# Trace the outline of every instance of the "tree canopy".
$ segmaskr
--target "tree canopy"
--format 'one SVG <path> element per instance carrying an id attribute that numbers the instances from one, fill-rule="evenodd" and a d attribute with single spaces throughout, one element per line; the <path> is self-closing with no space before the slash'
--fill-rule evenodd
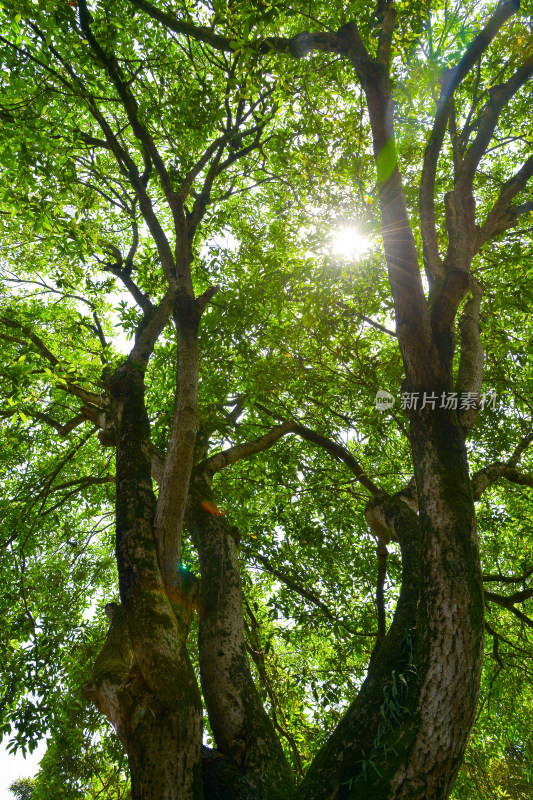
<path id="1" fill-rule="evenodd" d="M 313 2 L 146 0 L 12 0 L 0 3 L 0 170 L 0 304 L 1 396 L 0 597 L 2 670 L 0 732 L 14 749 L 33 749 L 45 735 L 50 743 L 30 796 L 40 798 L 311 800 L 533 797 L 533 555 L 531 493 L 533 482 L 533 270 L 532 5 L 518 2 Z"/>

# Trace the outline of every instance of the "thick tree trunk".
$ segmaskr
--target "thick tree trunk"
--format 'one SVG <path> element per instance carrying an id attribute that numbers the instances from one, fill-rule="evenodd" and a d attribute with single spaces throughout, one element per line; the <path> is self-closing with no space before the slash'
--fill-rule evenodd
<path id="1" fill-rule="evenodd" d="M 111 623 L 105 644 L 93 668 L 91 680 L 82 687 L 85 697 L 96 704 L 100 711 L 108 718 L 125 747 L 128 757 L 132 786 L 132 800 L 176 800 L 183 797 L 204 800 L 198 744 L 198 722 L 197 707 L 189 698 L 199 699 L 196 685 L 182 686 L 173 698 L 150 691 L 135 661 L 125 614 L 121 606 L 110 604 L 105 608 Z M 169 676 L 169 684 L 173 684 L 173 676 Z M 183 659 L 188 660 L 184 652 Z"/>
<path id="2" fill-rule="evenodd" d="M 463 757 L 477 706 L 483 655 L 483 594 L 474 509 L 463 437 L 454 412 L 430 408 L 411 417 L 411 437 L 419 499 L 421 538 L 421 585 L 417 629 L 418 633 L 417 662 L 420 675 L 420 692 L 417 707 L 415 734 L 405 762 L 393 778 L 394 797 L 446 798 L 451 790 Z"/>
<path id="3" fill-rule="evenodd" d="M 473 506 L 463 438 L 454 412 L 427 409 L 412 416 L 411 427 L 420 512 L 418 516 L 399 498 L 377 499 L 383 527 L 401 542 L 403 569 L 401 594 L 390 630 L 372 662 L 359 695 L 310 768 L 297 793 L 298 800 L 444 800 L 448 797 L 463 757 L 477 705 L 482 659 L 483 631 L 483 596 Z"/>
<path id="4" fill-rule="evenodd" d="M 112 377 L 110 391 L 117 418 L 116 550 L 119 577 L 121 612 L 112 623 L 106 642 L 93 671 L 91 683 L 85 685 L 84 692 L 111 721 L 126 747 L 131 771 L 133 800 L 203 800 L 201 748 L 202 744 L 202 705 L 195 675 L 186 650 L 186 637 L 191 615 L 190 608 L 183 596 L 184 587 L 176 587 L 176 598 L 169 599 L 162 579 L 153 533 L 155 502 L 151 481 L 151 449 L 149 425 L 144 403 L 143 373 L 136 364 L 126 362 Z"/>
<path id="5" fill-rule="evenodd" d="M 193 483 L 186 513 L 186 523 L 199 554 L 202 580 L 199 614 L 199 655 L 202 687 L 212 729 L 219 751 L 231 760 L 264 800 L 290 800 L 294 791 L 292 775 L 273 725 L 265 711 L 252 677 L 245 646 L 243 612 L 243 601 L 236 542 L 237 529 L 232 529 L 225 518 L 206 510 L 205 506 L 216 510 L 208 481 L 198 475 Z"/>
<path id="6" fill-rule="evenodd" d="M 126 744 L 131 778 L 132 800 L 181 800 L 185 798 L 193 800 L 204 800 L 203 783 L 201 771 L 201 751 L 198 745 L 198 706 L 190 700 L 198 695 L 196 687 L 181 686 L 172 703 L 166 697 L 160 698 L 148 693 L 137 701 L 130 724 Z M 171 684 L 176 682 L 169 676 Z"/>

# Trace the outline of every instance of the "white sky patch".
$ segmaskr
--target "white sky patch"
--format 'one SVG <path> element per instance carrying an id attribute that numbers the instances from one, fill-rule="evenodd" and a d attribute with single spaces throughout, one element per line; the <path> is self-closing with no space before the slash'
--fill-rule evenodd
<path id="1" fill-rule="evenodd" d="M 10 784 L 15 780 L 22 777 L 32 777 L 36 774 L 40 760 L 46 751 L 47 744 L 45 740 L 40 741 L 37 748 L 32 754 L 28 754 L 25 759 L 20 750 L 14 755 L 7 752 L 6 747 L 8 741 L 10 737 L 6 737 L 0 746 L 0 772 L 1 776 L 0 787 L 0 800 L 13 800 L 13 796 L 9 789 Z"/>

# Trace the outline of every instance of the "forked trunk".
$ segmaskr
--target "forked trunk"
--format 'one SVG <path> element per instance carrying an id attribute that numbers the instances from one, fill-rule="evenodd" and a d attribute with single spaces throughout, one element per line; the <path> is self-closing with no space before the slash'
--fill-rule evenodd
<path id="1" fill-rule="evenodd" d="M 398 497 L 377 499 L 383 522 L 401 545 L 403 570 L 401 594 L 391 627 L 372 663 L 360 693 L 313 763 L 297 793 L 298 800 L 443 800 L 449 795 L 463 757 L 477 705 L 482 659 L 483 631 L 483 596 L 473 507 L 463 438 L 453 412 L 429 409 L 412 416 L 411 426 L 420 511 L 417 515 Z"/>

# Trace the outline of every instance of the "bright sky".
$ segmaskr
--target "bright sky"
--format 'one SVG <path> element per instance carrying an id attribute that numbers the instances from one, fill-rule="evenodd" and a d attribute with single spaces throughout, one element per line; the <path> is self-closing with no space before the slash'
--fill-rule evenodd
<path id="1" fill-rule="evenodd" d="M 31 777 L 36 773 L 40 759 L 42 758 L 46 750 L 46 742 L 40 743 L 35 751 L 24 759 L 20 751 L 15 755 L 8 753 L 5 747 L 8 740 L 6 737 L 0 746 L 0 800 L 14 800 L 12 794 L 8 788 L 13 781 L 19 778 L 26 777 Z"/>

